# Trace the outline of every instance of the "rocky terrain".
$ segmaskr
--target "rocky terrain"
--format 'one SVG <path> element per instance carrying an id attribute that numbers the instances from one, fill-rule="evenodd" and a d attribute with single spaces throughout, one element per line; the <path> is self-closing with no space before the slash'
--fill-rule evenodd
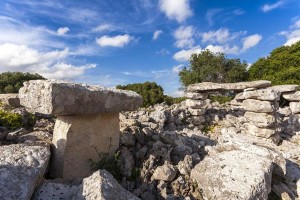
<path id="1" fill-rule="evenodd" d="M 135 111 L 124 111 L 119 114 L 120 124 L 120 135 L 118 149 L 108 158 L 99 151 L 98 160 L 93 159 L 93 163 L 97 165 L 89 176 L 68 180 L 64 177 L 53 177 L 50 167 L 55 153 L 53 136 L 54 127 L 54 123 L 58 124 L 57 118 L 47 114 L 64 114 L 65 110 L 55 107 L 46 114 L 36 114 L 37 121 L 33 127 L 29 129 L 22 128 L 15 131 L 11 131 L 4 127 L 0 127 L 0 199 L 185 199 L 285 199 L 300 199 L 300 93 L 297 85 L 274 86 L 268 81 L 257 81 L 252 82 L 228 84 L 202 83 L 188 86 L 186 93 L 187 99 L 179 104 L 169 106 L 162 104 L 147 108 L 141 108 Z M 235 98 L 228 103 L 222 104 L 210 101 L 209 96 L 222 93 L 234 94 Z M 21 102 L 26 108 L 13 104 L 16 108 L 11 111 L 21 113 L 26 122 L 30 105 L 28 95 L 25 103 Z M 37 98 L 35 103 L 36 109 L 44 109 L 39 106 L 41 98 Z M 59 101 L 66 105 L 69 111 L 74 110 L 67 101 Z M 90 109 L 89 104 L 83 103 L 86 109 L 79 109 L 81 113 Z M 16 101 L 8 100 L 11 96 L 1 101 L 7 103 Z M 90 140 L 86 135 L 79 140 Z M 114 95 L 116 102 L 122 102 Z M 76 163 L 68 169 L 76 168 Z M 44 99 L 45 105 L 49 103 Z M 73 142 L 69 145 L 73 147 Z"/>

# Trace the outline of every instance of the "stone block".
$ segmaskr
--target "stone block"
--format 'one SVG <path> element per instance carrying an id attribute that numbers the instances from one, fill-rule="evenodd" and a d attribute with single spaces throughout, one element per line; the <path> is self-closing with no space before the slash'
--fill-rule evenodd
<path id="1" fill-rule="evenodd" d="M 296 102 L 300 101 L 300 91 L 297 91 L 295 92 L 283 94 L 283 98 L 289 101 L 298 101 Z"/>
<path id="2" fill-rule="evenodd" d="M 267 89 L 256 90 L 252 91 L 245 91 L 236 95 L 235 98 L 236 100 L 253 99 L 267 101 L 278 101 L 280 99 L 280 95 L 281 93 L 272 89 L 267 88 Z"/>
<path id="3" fill-rule="evenodd" d="M 242 102 L 242 106 L 245 110 L 254 112 L 265 113 L 273 113 L 279 106 L 278 107 L 277 103 L 275 104 L 270 103 L 272 102 L 267 101 L 263 101 L 252 99 L 247 99 Z"/>
<path id="4" fill-rule="evenodd" d="M 245 118 L 251 123 L 255 124 L 257 127 L 262 128 L 267 128 L 274 127 L 275 125 L 275 116 L 273 115 L 268 114 L 264 113 L 258 113 L 250 112 L 246 112 L 244 115 Z"/>
<path id="5" fill-rule="evenodd" d="M 31 111 L 45 114 L 62 115 L 85 114 L 94 114 L 104 112 L 115 112 L 136 110 L 142 103 L 142 98 L 137 93 L 130 91 L 126 91 L 114 89 L 110 89 L 98 86 L 92 86 L 68 82 L 53 80 L 30 80 L 32 81 L 25 82 L 23 87 L 19 91 L 20 100 L 22 105 Z"/>
<path id="6" fill-rule="evenodd" d="M 265 138 L 269 138 L 274 135 L 275 135 L 276 131 L 277 130 L 272 129 L 260 128 L 254 125 L 249 123 L 245 123 L 244 125 L 246 129 L 246 132 L 254 136 Z"/>
<path id="7" fill-rule="evenodd" d="M 20 100 L 18 94 L 0 94 L 0 101 L 5 104 L 15 108 L 20 107 Z"/>
<path id="8" fill-rule="evenodd" d="M 188 92 L 184 94 L 184 96 L 190 99 L 198 100 L 200 99 L 204 100 L 208 98 L 208 93 L 198 93 Z"/>
<path id="9" fill-rule="evenodd" d="M 300 102 L 290 102 L 290 104 L 289 105 L 292 112 L 292 113 L 296 114 L 294 113 L 300 113 Z"/>
<path id="10" fill-rule="evenodd" d="M 103 113 L 101 114 L 65 116 L 58 116 L 54 129 L 53 141 L 53 154 L 50 173 L 53 177 L 71 181 L 77 178 L 83 178 L 92 175 L 90 159 L 95 162 L 99 161 L 101 159 L 97 152 L 113 155 L 111 154 L 119 148 L 119 113 Z"/>

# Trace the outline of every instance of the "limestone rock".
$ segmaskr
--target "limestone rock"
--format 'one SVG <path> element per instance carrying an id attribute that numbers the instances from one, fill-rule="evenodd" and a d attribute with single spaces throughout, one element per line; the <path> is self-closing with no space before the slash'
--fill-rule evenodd
<path id="1" fill-rule="evenodd" d="M 184 94 L 184 96 L 190 99 L 199 100 L 201 99 L 204 100 L 208 98 L 208 93 L 196 93 L 188 92 Z"/>
<path id="2" fill-rule="evenodd" d="M 300 102 L 290 102 L 290 104 L 289 105 L 292 112 L 293 113 L 300 113 Z"/>
<path id="3" fill-rule="evenodd" d="M 78 192 L 79 187 L 74 185 L 69 185 L 60 183 L 52 182 L 44 182 L 40 187 L 36 189 L 32 198 L 32 200 L 44 200 L 48 199 L 55 200 L 76 200 L 77 190 Z"/>
<path id="4" fill-rule="evenodd" d="M 237 150 L 232 151 L 227 151 L 211 156 L 207 156 L 205 159 L 195 166 L 191 173 L 191 177 L 198 183 L 198 187 L 203 190 L 203 196 L 209 199 L 222 199 L 226 200 L 241 199 L 247 200 L 258 199 L 267 199 L 271 189 L 272 167 L 272 163 L 269 159 L 246 152 Z"/>
<path id="5" fill-rule="evenodd" d="M 82 183 L 79 188 L 81 189 L 77 192 L 77 197 L 74 199 L 79 200 L 91 199 L 104 200 L 117 200 L 115 199 L 122 200 L 138 200 L 140 199 L 122 187 L 113 177 L 108 171 L 104 170 L 98 170 L 88 177 L 83 179 L 83 183 Z"/>
<path id="6" fill-rule="evenodd" d="M 300 91 L 295 91 L 297 92 L 287 93 L 283 94 L 283 98 L 289 101 L 300 101 Z"/>
<path id="7" fill-rule="evenodd" d="M 40 182 L 43 177 L 47 167 L 50 156 L 50 150 L 49 146 L 30 146 L 22 144 L 16 144 L 14 145 L 0 146 L 0 199 L 4 200 L 19 199 L 25 200 L 30 199 L 33 193 L 35 188 Z"/>
<path id="8" fill-rule="evenodd" d="M 274 115 L 272 115 L 264 113 L 246 112 L 244 115 L 245 118 L 250 122 L 254 124 L 258 127 L 261 128 L 265 128 L 274 127 L 275 123 L 275 119 Z"/>
<path id="9" fill-rule="evenodd" d="M 186 107 L 190 108 L 195 109 L 205 108 L 207 106 L 207 102 L 202 100 L 196 100 L 188 99 L 183 102 L 183 103 Z"/>
<path id="10" fill-rule="evenodd" d="M 279 85 L 275 86 L 269 87 L 269 89 L 274 89 L 272 90 L 278 91 L 282 93 L 290 92 L 294 92 L 294 91 L 298 90 L 299 86 L 300 85 Z"/>
<path id="11" fill-rule="evenodd" d="M 114 89 L 110 89 L 102 87 L 79 84 L 54 80 L 30 80 L 32 81 L 25 82 L 23 87 L 20 89 L 19 94 L 21 105 L 27 108 L 31 111 L 37 112 L 45 114 L 61 115 L 84 114 L 93 114 L 103 112 L 119 112 L 125 110 L 136 110 L 142 103 L 142 98 L 137 93 L 130 91 L 125 91 Z"/>
<path id="12" fill-rule="evenodd" d="M 15 108 L 20 107 L 20 100 L 18 94 L 0 94 L 0 102 L 4 103 L 5 104 Z"/>
<path id="13" fill-rule="evenodd" d="M 172 181 L 174 180 L 177 174 L 177 169 L 172 165 L 166 162 L 165 161 L 164 165 L 157 167 L 154 172 L 152 178 L 155 180 Z"/>
<path id="14" fill-rule="evenodd" d="M 277 91 L 270 89 L 267 88 L 267 89 L 256 90 L 252 91 L 245 91 L 236 95 L 235 98 L 235 99 L 240 100 L 249 99 L 253 99 L 265 101 L 275 101 L 279 100 L 280 96 L 281 93 Z"/>
<path id="15" fill-rule="evenodd" d="M 247 82 L 229 83 L 221 83 L 205 82 L 194 84 L 189 85 L 187 89 L 188 92 L 200 92 L 219 91 L 226 90 L 241 91 L 247 88 L 263 88 L 271 86 L 271 82 L 269 81 L 262 80 L 258 81 Z"/>
<path id="16" fill-rule="evenodd" d="M 263 101 L 251 99 L 247 99 L 242 102 L 242 106 L 245 110 L 254 112 L 267 113 L 271 113 L 275 110 L 275 106 L 271 102 L 267 101 Z"/>

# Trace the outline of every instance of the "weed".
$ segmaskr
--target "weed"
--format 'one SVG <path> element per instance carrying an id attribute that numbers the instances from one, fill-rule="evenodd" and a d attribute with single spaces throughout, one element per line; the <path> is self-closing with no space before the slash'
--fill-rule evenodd
<path id="1" fill-rule="evenodd" d="M 0 126 L 2 126 L 6 127 L 10 129 L 16 129 L 22 127 L 23 123 L 22 122 L 22 116 L 19 114 L 13 113 L 9 111 L 0 110 Z"/>

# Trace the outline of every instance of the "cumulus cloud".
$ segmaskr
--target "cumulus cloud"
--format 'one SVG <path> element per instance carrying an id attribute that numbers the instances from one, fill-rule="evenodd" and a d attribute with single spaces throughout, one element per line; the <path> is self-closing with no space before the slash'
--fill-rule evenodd
<path id="1" fill-rule="evenodd" d="M 154 32 L 153 35 L 153 40 L 159 39 L 157 38 L 164 32 L 162 30 L 158 30 Z"/>
<path id="2" fill-rule="evenodd" d="M 234 54 L 238 54 L 240 49 L 239 48 L 239 47 L 234 45 L 234 46 L 231 47 L 227 45 L 221 46 L 223 45 L 209 45 L 204 49 L 207 49 L 214 53 L 219 53 Z"/>
<path id="3" fill-rule="evenodd" d="M 69 80 L 74 79 L 84 74 L 87 69 L 93 68 L 97 65 L 91 64 L 93 65 L 76 66 L 69 64 L 64 63 L 64 62 L 68 55 L 68 49 L 66 49 L 59 51 L 40 52 L 37 49 L 31 48 L 25 45 L 19 45 L 10 43 L 0 44 L 0 72 L 9 71 L 14 71 L 31 72 L 38 73 L 47 78 L 61 79 L 65 79 Z"/>
<path id="4" fill-rule="evenodd" d="M 195 32 L 193 26 L 181 26 L 174 32 L 174 36 L 176 40 L 175 45 L 176 47 L 181 48 L 191 48 L 194 44 L 194 39 L 192 38 Z"/>
<path id="5" fill-rule="evenodd" d="M 197 46 L 193 48 L 188 50 L 182 50 L 174 54 L 173 57 L 176 61 L 183 62 L 188 61 L 190 58 L 192 54 L 197 53 L 201 53 L 202 49 L 198 46 Z"/>
<path id="6" fill-rule="evenodd" d="M 170 19 L 178 21 L 180 23 L 184 21 L 189 17 L 193 15 L 193 13 L 190 7 L 190 1 L 188 0 L 160 0 L 159 5 L 161 11 Z"/>
<path id="7" fill-rule="evenodd" d="M 91 30 L 94 32 L 98 32 L 111 31 L 115 29 L 113 25 L 109 24 L 103 24 L 99 25 Z"/>
<path id="8" fill-rule="evenodd" d="M 173 73 L 177 74 L 183 69 L 184 65 L 183 64 L 179 64 L 179 65 L 173 67 L 172 70 Z"/>
<path id="9" fill-rule="evenodd" d="M 291 27 L 290 25 L 290 30 L 288 31 L 283 31 L 279 34 L 285 36 L 287 40 L 286 41 L 284 45 L 289 46 L 299 41 L 300 41 L 300 20 L 297 20 Z"/>
<path id="10" fill-rule="evenodd" d="M 262 37 L 262 36 L 258 34 L 254 34 L 244 38 L 243 40 L 243 44 L 242 51 L 248 50 L 249 49 L 255 46 L 261 41 Z"/>
<path id="11" fill-rule="evenodd" d="M 286 3 L 286 0 L 279 0 L 279 1 L 273 4 L 267 4 L 263 5 L 262 10 L 264 12 L 268 12 L 278 8 L 282 6 Z"/>
<path id="12" fill-rule="evenodd" d="M 227 42 L 230 35 L 229 30 L 226 28 L 221 28 L 216 31 L 212 31 L 206 32 L 201 34 L 202 38 L 202 42 L 211 42 L 216 43 L 216 42 L 220 43 L 224 43 Z"/>
<path id="13" fill-rule="evenodd" d="M 61 27 L 57 30 L 57 34 L 61 36 L 61 35 L 65 35 L 66 33 L 70 31 L 71 30 L 67 27 Z"/>
<path id="14" fill-rule="evenodd" d="M 99 46 L 104 47 L 118 47 L 120 48 L 126 46 L 131 41 L 134 39 L 133 37 L 127 34 L 124 35 L 110 36 L 108 36 L 106 35 L 99 38 L 96 38 L 96 42 Z"/>

